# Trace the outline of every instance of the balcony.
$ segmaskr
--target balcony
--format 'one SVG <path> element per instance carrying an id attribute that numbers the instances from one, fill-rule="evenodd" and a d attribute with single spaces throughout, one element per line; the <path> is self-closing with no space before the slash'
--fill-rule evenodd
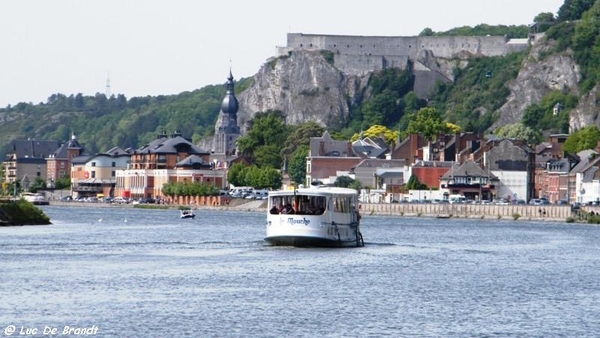
<path id="1" fill-rule="evenodd" d="M 103 191 L 102 186 L 88 186 L 78 185 L 74 185 L 73 188 L 74 191 L 81 192 L 101 192 Z"/>

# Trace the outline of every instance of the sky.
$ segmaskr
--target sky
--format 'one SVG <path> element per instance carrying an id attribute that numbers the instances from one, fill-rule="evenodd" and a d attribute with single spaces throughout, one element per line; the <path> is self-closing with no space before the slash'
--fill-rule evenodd
<path id="1" fill-rule="evenodd" d="M 415 36 L 427 27 L 435 31 L 445 31 L 455 27 L 488 24 L 518 25 L 531 23 L 536 15 L 543 12 L 556 13 L 565 0 L 439 0 L 417 1 L 395 0 L 343 1 L 304 0 L 300 1 L 249 0 L 208 1 L 176 0 L 0 0 L 0 108 L 22 102 L 41 103 L 54 93 L 93 95 L 107 92 L 107 79 L 110 83 L 110 94 L 123 94 L 127 97 L 169 95 L 225 83 L 230 67 L 236 79 L 253 76 L 270 57 L 276 56 L 276 46 L 286 46 L 287 33 L 386 36 Z"/>

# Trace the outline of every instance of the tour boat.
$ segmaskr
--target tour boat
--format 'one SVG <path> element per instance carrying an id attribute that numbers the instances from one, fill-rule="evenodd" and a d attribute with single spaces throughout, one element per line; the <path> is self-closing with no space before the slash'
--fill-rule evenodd
<path id="1" fill-rule="evenodd" d="M 365 245 L 360 230 L 360 215 L 358 209 L 358 192 L 354 189 L 325 186 L 312 186 L 308 188 L 303 188 L 288 190 L 271 191 L 268 195 L 268 204 L 265 241 L 272 245 L 280 246 L 356 247 Z"/>
<path id="2" fill-rule="evenodd" d="M 35 205 L 49 205 L 49 201 L 48 200 L 43 194 L 39 193 L 34 194 L 32 193 L 22 193 L 21 196 L 26 200 L 31 203 Z"/>
<path id="3" fill-rule="evenodd" d="M 180 209 L 180 218 L 184 219 L 187 218 L 195 218 L 195 215 L 192 209 L 190 208 L 186 208 L 184 209 Z"/>

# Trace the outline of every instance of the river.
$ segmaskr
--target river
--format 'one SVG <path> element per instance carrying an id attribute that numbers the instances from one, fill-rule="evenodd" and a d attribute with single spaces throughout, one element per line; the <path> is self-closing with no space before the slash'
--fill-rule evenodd
<path id="1" fill-rule="evenodd" d="M 416 218 L 383 216 L 364 216 L 361 225 L 366 247 L 341 249 L 270 247 L 264 243 L 265 215 L 255 212 L 200 210 L 195 219 L 180 220 L 178 210 L 41 206 L 54 224 L 49 226 L 0 227 L 0 336 L 44 336 L 89 335 L 104 337 L 598 337 L 600 330 L 600 227 L 586 224 L 549 223 L 529 221 Z"/>

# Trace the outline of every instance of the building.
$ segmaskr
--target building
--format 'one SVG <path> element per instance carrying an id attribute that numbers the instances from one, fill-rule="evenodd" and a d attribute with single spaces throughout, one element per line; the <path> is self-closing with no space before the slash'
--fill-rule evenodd
<path id="1" fill-rule="evenodd" d="M 440 179 L 440 189 L 445 199 L 451 195 L 461 195 L 465 196 L 467 200 L 490 200 L 494 199 L 496 186 L 498 183 L 498 178 L 491 173 L 485 171 L 473 161 L 469 160 L 462 164 L 454 163 L 450 169 Z"/>
<path id="2" fill-rule="evenodd" d="M 106 152 L 93 155 L 81 155 L 71 159 L 72 164 L 71 173 L 71 189 L 73 197 L 95 197 L 99 198 L 104 197 L 115 197 L 116 174 L 117 170 L 122 170 L 127 168 L 129 164 L 131 155 L 130 152 L 124 150 L 118 147 L 116 147 Z"/>
<path id="3" fill-rule="evenodd" d="M 6 156 L 3 164 L 4 168 L 4 182 L 11 183 L 18 181 L 23 185 L 23 188 L 27 189 L 27 185 L 32 183 L 38 178 L 46 181 L 47 177 L 47 169 L 46 158 L 52 154 L 60 147 L 60 143 L 56 141 L 28 139 L 26 140 L 17 140 L 13 141 Z"/>
<path id="4" fill-rule="evenodd" d="M 230 70 L 229 78 L 227 78 L 226 89 L 226 93 L 222 101 L 220 111 L 215 128 L 215 134 L 213 140 L 213 146 L 212 150 L 213 156 L 218 156 L 224 158 L 231 156 L 236 155 L 236 142 L 240 135 L 240 128 L 237 122 L 237 114 L 239 107 L 238 101 L 235 95 L 233 77 Z"/>
<path id="5" fill-rule="evenodd" d="M 563 200 L 569 203 L 580 202 L 584 200 L 588 202 L 597 200 L 600 196 L 596 195 L 596 196 L 591 195 L 596 190 L 591 183 L 593 182 L 595 174 L 595 170 L 597 170 L 597 163 L 598 153 L 594 150 L 589 149 L 577 152 L 577 158 L 579 162 L 569 171 L 566 185 L 563 189 L 568 194 Z M 582 193 L 582 189 L 585 192 L 589 191 L 589 193 Z"/>
<path id="6" fill-rule="evenodd" d="M 309 145 L 309 153 L 307 158 L 306 183 L 317 181 L 321 181 L 324 183 L 330 183 L 330 177 L 336 177 L 339 171 L 349 171 L 361 162 L 362 158 L 355 154 L 351 143 L 347 141 L 340 141 L 332 139 L 327 131 L 320 137 L 311 137 Z"/>
<path id="7" fill-rule="evenodd" d="M 492 139 L 485 143 L 480 150 L 473 154 L 474 160 L 498 179 L 495 191 L 495 197 L 505 199 L 509 201 L 518 200 L 523 200 L 528 201 L 534 197 L 535 173 L 535 152 L 522 141 L 507 139 Z"/>
<path id="8" fill-rule="evenodd" d="M 221 190 L 224 186 L 224 170 L 217 170 L 214 164 L 209 161 L 210 152 L 204 150 L 194 145 L 187 139 L 182 137 L 180 133 L 177 131 L 168 136 L 164 133 L 159 134 L 156 139 L 133 152 L 131 156 L 131 161 L 127 169 L 116 170 L 115 196 L 119 197 L 136 199 L 141 198 L 163 198 L 162 188 L 164 184 L 171 182 L 197 181 L 214 184 Z"/>
<path id="9" fill-rule="evenodd" d="M 76 157 L 82 155 L 84 149 L 77 141 L 75 134 L 72 134 L 71 140 L 63 144 L 54 152 L 46 158 L 47 172 L 46 176 L 47 182 L 47 187 L 54 188 L 54 182 L 59 179 L 66 177 L 71 177 L 71 172 L 72 160 Z"/>

